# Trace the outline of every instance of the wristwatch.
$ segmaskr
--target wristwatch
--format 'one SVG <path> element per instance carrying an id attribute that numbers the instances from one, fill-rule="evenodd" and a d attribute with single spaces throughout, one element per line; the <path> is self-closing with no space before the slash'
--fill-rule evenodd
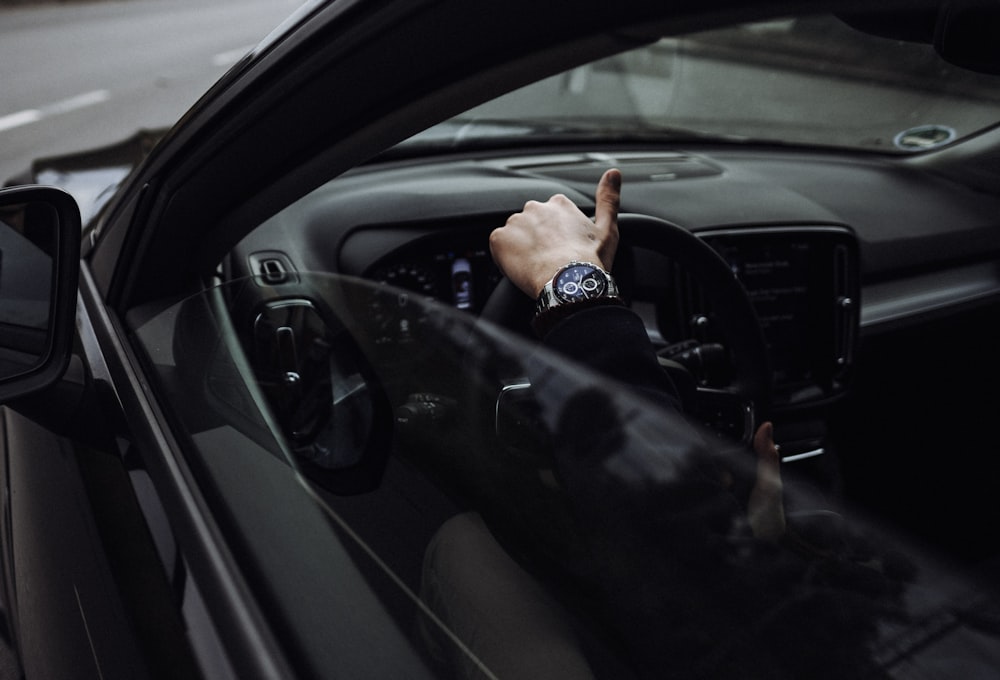
<path id="1" fill-rule="evenodd" d="M 536 303 L 535 318 L 533 324 L 537 334 L 542 335 L 557 321 L 563 318 L 576 309 L 580 303 L 597 304 L 624 304 L 615 281 L 611 274 L 596 264 L 580 261 L 573 261 L 560 268 L 553 277 L 544 285 Z"/>
<path id="2" fill-rule="evenodd" d="M 540 314 L 562 305 L 600 298 L 619 298 L 619 293 L 616 283 L 610 274 L 599 266 L 589 262 L 573 261 L 559 269 L 553 277 L 543 287 L 536 304 L 536 314 Z"/>

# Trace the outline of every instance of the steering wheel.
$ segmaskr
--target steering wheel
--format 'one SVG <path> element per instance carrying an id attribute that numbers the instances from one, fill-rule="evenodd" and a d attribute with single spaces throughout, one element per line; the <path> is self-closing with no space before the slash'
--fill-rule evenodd
<path id="1" fill-rule="evenodd" d="M 716 251 L 689 230 L 650 215 L 622 213 L 618 217 L 620 240 L 619 251 L 629 247 L 644 248 L 669 257 L 691 275 L 704 292 L 733 365 L 732 379 L 725 388 L 697 387 L 693 401 L 694 415 L 715 431 L 749 443 L 758 423 L 767 420 L 771 394 L 771 374 L 769 357 L 760 323 L 746 291 L 728 264 Z M 527 333 L 526 320 L 530 319 L 533 302 L 504 278 L 488 299 L 480 316 L 480 321 L 496 324 L 518 333 Z"/>

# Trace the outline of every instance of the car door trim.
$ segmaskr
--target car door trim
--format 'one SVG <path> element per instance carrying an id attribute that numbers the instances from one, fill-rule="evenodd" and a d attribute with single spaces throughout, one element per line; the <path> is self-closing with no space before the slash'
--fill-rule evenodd
<path id="1" fill-rule="evenodd" d="M 215 633 L 224 643 L 230 664 L 236 669 L 237 677 L 278 680 L 295 676 L 278 643 L 274 638 L 225 544 L 221 529 L 212 521 L 207 502 L 201 493 L 147 381 L 141 379 L 137 359 L 129 345 L 122 327 L 101 301 L 97 286 L 87 266 L 82 266 L 80 280 L 81 293 L 111 382 L 118 390 L 117 397 L 136 444 L 170 517 L 175 519 L 173 528 L 188 560 L 197 565 L 198 589 L 209 602 L 211 611 L 222 614 L 224 618 L 211 620 Z"/>

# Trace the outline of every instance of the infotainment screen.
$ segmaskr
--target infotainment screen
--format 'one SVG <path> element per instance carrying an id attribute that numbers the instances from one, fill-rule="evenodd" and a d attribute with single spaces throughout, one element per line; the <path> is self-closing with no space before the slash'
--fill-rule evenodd
<path id="1" fill-rule="evenodd" d="M 828 397 L 839 391 L 850 370 L 857 327 L 860 291 L 856 241 L 849 229 L 833 226 L 776 227 L 710 232 L 701 235 L 727 262 L 746 289 L 760 322 L 772 363 L 776 403 L 794 404 Z"/>
<path id="2" fill-rule="evenodd" d="M 780 241 L 748 242 L 739 245 L 722 241 L 716 248 L 727 261 L 746 289 L 755 309 L 771 354 L 776 381 L 780 384 L 807 383 L 815 379 L 813 362 L 807 351 L 813 340 L 809 336 L 817 321 L 811 318 L 811 305 L 817 302 L 809 297 L 815 286 L 810 280 L 811 248 L 807 241 Z"/>

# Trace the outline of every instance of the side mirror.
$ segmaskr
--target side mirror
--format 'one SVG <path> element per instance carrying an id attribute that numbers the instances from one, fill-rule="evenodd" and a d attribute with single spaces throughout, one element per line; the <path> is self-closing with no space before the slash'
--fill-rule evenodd
<path id="1" fill-rule="evenodd" d="M 53 384 L 63 375 L 70 360 L 75 329 L 81 234 L 81 219 L 77 203 L 68 193 L 52 187 L 38 186 L 21 186 L 0 189 L 0 404 L 37 392 Z"/>

